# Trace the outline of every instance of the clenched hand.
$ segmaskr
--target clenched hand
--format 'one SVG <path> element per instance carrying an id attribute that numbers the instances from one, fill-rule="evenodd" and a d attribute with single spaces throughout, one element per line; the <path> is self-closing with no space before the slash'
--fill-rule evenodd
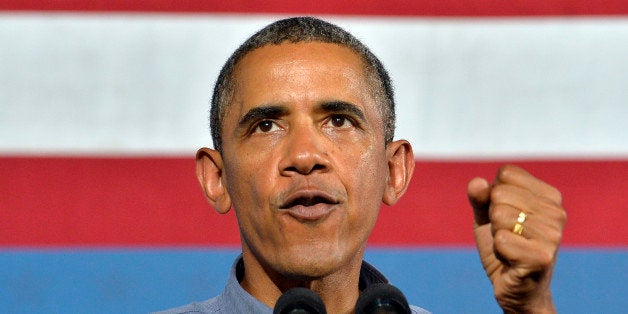
<path id="1" fill-rule="evenodd" d="M 515 166 L 508 165 L 500 168 L 492 185 L 483 178 L 475 178 L 469 182 L 467 193 L 474 212 L 474 232 L 477 246 L 483 266 L 493 285 L 496 300 L 506 313 L 556 313 L 550 289 L 550 284 L 564 225 L 566 221 L 566 214 L 561 205 L 562 197 L 557 189 L 536 178 L 524 170 Z M 513 230 L 515 225 L 525 217 L 519 235 Z"/>

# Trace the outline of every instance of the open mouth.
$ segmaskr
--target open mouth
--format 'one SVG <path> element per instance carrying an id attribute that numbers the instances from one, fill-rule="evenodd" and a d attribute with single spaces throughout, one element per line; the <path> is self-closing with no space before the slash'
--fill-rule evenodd
<path id="1" fill-rule="evenodd" d="M 296 206 L 303 206 L 307 207 L 312 206 L 319 204 L 327 204 L 334 205 L 339 203 L 325 196 L 321 195 L 314 195 L 308 197 L 306 196 L 296 197 L 289 200 L 283 205 L 279 208 L 283 209 L 287 209 Z"/>
<path id="2" fill-rule="evenodd" d="M 280 210 L 288 212 L 292 216 L 300 220 L 317 220 L 322 218 L 332 211 L 339 202 L 329 195 L 323 192 L 317 191 L 300 191 L 290 196 L 280 208 Z"/>

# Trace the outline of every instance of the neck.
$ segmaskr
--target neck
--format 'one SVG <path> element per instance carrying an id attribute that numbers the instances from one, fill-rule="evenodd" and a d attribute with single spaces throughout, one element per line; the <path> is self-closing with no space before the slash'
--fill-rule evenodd
<path id="1" fill-rule="evenodd" d="M 320 296 L 324 303 L 328 313 L 354 313 L 355 304 L 359 295 L 359 278 L 362 259 L 361 254 L 344 265 L 323 276 L 312 278 L 295 275 L 282 275 L 269 267 L 265 267 L 253 256 L 245 251 L 243 255 L 245 272 L 240 283 L 245 290 L 258 300 L 272 308 L 281 294 L 292 288 L 299 287 L 309 288 Z"/>

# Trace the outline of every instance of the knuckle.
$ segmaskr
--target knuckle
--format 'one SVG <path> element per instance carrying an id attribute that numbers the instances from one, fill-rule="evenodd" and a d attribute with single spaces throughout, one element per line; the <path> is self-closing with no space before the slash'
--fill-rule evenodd
<path id="1" fill-rule="evenodd" d="M 556 199 L 559 204 L 562 204 L 563 199 L 563 195 L 562 194 L 558 189 L 554 188 L 555 193 L 555 197 Z"/>
<path id="2" fill-rule="evenodd" d="M 508 239 L 508 233 L 507 231 L 502 229 L 503 230 L 498 230 L 494 235 L 494 242 L 495 246 L 497 249 L 502 248 L 507 245 L 508 245 L 509 240 Z"/>
<path id="3" fill-rule="evenodd" d="M 507 190 L 504 185 L 500 184 L 498 184 L 491 189 L 490 193 L 490 197 L 493 202 L 497 202 L 501 201 L 505 198 L 507 194 Z"/>
<path id="4" fill-rule="evenodd" d="M 566 213 L 562 206 L 547 198 L 542 197 L 538 199 L 538 208 L 540 212 L 546 213 L 546 217 L 560 221 L 564 222 L 566 219 Z"/>
<path id="5" fill-rule="evenodd" d="M 495 205 L 490 212 L 490 216 L 491 220 L 492 221 L 496 222 L 505 220 L 507 217 L 508 212 L 507 210 L 507 206 L 503 205 Z"/>
<path id="6" fill-rule="evenodd" d="M 560 242 L 562 238 L 562 231 L 557 229 L 552 228 L 545 233 L 547 240 L 551 243 L 558 245 Z"/>
<path id="7" fill-rule="evenodd" d="M 558 204 L 562 204 L 563 198 L 562 193 L 556 188 L 552 186 L 551 186 L 547 194 L 550 199 Z"/>
<path id="8" fill-rule="evenodd" d="M 561 213 L 561 220 L 563 225 L 565 225 L 567 223 L 568 219 L 568 215 L 566 211 L 564 210 L 562 210 Z"/>
<path id="9" fill-rule="evenodd" d="M 501 181 L 508 181 L 509 178 L 511 178 L 515 170 L 515 166 L 514 166 L 510 164 L 506 164 L 501 166 L 498 171 L 497 176 Z"/>
<path id="10" fill-rule="evenodd" d="M 542 268 L 546 268 L 552 265 L 554 258 L 554 251 L 552 250 L 546 249 L 540 251 L 537 256 L 539 265 Z"/>
<path id="11" fill-rule="evenodd" d="M 554 203 L 546 203 L 544 207 L 544 212 L 548 213 L 547 217 L 552 220 L 555 221 L 561 226 L 565 225 L 567 218 L 567 214 L 565 210 L 559 205 Z"/>
<path id="12" fill-rule="evenodd" d="M 568 216 L 567 217 L 567 212 L 562 208 L 561 207 L 558 211 L 558 220 L 563 226 L 566 224 Z"/>

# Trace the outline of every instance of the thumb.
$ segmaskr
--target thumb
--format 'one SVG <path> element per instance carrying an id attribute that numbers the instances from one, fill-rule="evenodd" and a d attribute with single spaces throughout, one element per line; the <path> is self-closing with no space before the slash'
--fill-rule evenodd
<path id="1" fill-rule="evenodd" d="M 467 195 L 470 203 L 473 208 L 474 214 L 474 219 L 476 226 L 480 226 L 486 224 L 490 222 L 489 215 L 490 193 L 491 189 L 488 181 L 482 178 L 476 177 L 471 180 L 468 185 L 467 190 Z"/>

